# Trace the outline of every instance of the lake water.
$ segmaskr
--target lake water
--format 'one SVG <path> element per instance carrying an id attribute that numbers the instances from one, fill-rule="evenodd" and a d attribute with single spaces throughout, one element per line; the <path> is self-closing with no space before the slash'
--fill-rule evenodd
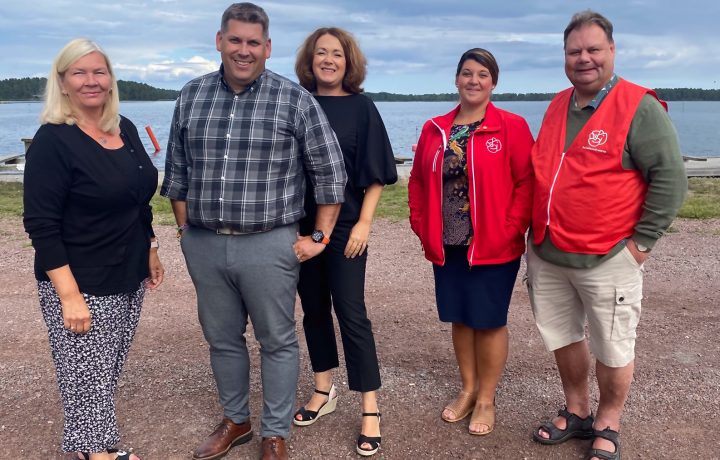
<path id="1" fill-rule="evenodd" d="M 670 102 L 670 114 L 677 129 L 683 154 L 702 157 L 720 156 L 720 102 Z M 377 106 L 384 120 L 396 157 L 412 157 L 411 146 L 416 142 L 423 124 L 428 118 L 449 112 L 455 104 L 451 102 L 378 102 Z M 153 102 L 122 102 L 121 112 L 135 123 L 149 153 L 154 149 L 143 127 L 151 126 L 163 150 L 152 159 L 159 168 L 164 168 L 164 152 L 167 142 L 174 105 L 173 101 Z M 42 103 L 0 103 L 0 155 L 23 152 L 23 145 L 20 139 L 33 136 L 39 125 L 37 120 Z M 521 115 L 527 120 L 534 135 L 538 132 L 548 102 L 535 102 L 517 101 L 513 102 L 496 102 L 497 106 Z"/>

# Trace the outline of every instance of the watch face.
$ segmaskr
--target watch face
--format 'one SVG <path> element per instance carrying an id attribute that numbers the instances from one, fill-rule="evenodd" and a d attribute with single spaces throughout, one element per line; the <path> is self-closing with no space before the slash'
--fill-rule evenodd
<path id="1" fill-rule="evenodd" d="M 318 230 L 314 230 L 311 235 L 311 239 L 316 243 L 320 243 L 322 242 L 324 237 L 324 233 L 322 231 Z"/>

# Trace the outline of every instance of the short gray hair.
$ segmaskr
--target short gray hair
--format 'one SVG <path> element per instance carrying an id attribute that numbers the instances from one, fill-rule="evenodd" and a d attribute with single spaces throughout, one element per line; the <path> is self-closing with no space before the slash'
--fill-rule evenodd
<path id="1" fill-rule="evenodd" d="M 564 32 L 564 47 L 567 47 L 567 40 L 569 35 L 572 31 L 577 30 L 587 25 L 596 25 L 602 29 L 605 33 L 609 42 L 614 44 L 613 35 L 613 25 L 608 19 L 599 13 L 598 13 L 589 9 L 574 14 Z"/>

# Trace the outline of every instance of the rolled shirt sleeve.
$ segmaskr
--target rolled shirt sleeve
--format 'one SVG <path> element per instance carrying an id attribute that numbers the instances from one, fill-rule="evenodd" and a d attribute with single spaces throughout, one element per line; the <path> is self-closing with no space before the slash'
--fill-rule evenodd
<path id="1" fill-rule="evenodd" d="M 176 102 L 172 121 L 170 131 L 166 153 L 165 174 L 160 194 L 173 200 L 186 201 L 188 190 L 188 181 L 187 162 L 179 119 L 181 96 Z"/>
<path id="2" fill-rule="evenodd" d="M 312 182 L 316 204 L 338 204 L 344 202 L 344 192 L 347 176 L 343 160 L 343 155 L 335 134 L 319 104 L 309 95 L 303 95 L 307 106 L 300 114 L 297 133 L 303 152 L 303 164 L 307 174 Z"/>

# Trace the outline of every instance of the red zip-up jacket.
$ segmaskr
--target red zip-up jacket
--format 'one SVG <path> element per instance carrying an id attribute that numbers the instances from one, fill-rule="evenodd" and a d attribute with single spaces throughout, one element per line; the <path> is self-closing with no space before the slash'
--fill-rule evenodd
<path id="1" fill-rule="evenodd" d="M 534 181 L 530 155 L 534 140 L 527 123 L 521 116 L 499 109 L 489 102 L 483 123 L 476 129 L 468 143 L 467 160 L 470 212 L 473 234 L 467 257 L 469 265 L 481 265 L 506 263 L 519 257 L 525 252 L 525 233 L 529 226 L 531 217 Z M 448 114 L 431 119 L 424 124 L 417 147 L 408 186 L 408 196 L 411 228 L 420 239 L 427 259 L 435 264 L 445 265 L 442 207 L 443 200 L 442 165 L 451 127 L 460 107 L 459 105 Z"/>

